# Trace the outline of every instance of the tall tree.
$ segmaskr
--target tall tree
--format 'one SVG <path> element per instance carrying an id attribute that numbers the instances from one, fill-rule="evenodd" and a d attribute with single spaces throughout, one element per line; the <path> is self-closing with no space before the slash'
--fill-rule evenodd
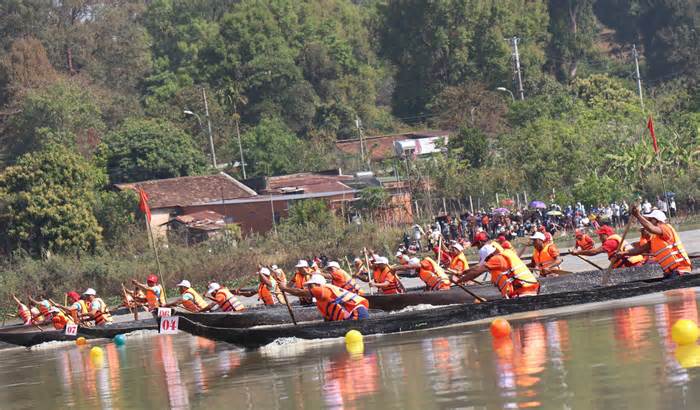
<path id="1" fill-rule="evenodd" d="M 560 80 L 567 81 L 577 76 L 580 60 L 591 54 L 595 37 L 598 31 L 596 18 L 593 10 L 594 0 L 549 0 L 549 30 L 552 36 L 548 48 L 548 62 L 553 72 Z"/>

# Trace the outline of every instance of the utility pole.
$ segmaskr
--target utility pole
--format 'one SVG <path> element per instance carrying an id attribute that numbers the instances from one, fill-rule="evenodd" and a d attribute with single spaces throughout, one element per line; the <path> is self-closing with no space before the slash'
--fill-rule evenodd
<path id="1" fill-rule="evenodd" d="M 363 138 L 364 138 L 363 133 L 362 123 L 360 118 L 356 114 L 356 118 L 355 122 L 358 133 L 359 140 L 360 144 L 361 160 L 364 166 L 365 162 L 368 166 L 369 162 L 369 158 L 365 159 L 366 156 L 364 143 Z"/>
<path id="2" fill-rule="evenodd" d="M 632 49 L 635 62 L 636 76 L 636 78 L 641 107 L 644 112 L 644 105 L 642 89 L 640 72 L 638 59 L 639 55 L 638 51 L 636 49 L 636 44 L 633 44 L 633 49 Z"/>
<path id="3" fill-rule="evenodd" d="M 520 39 L 516 36 L 513 36 L 510 42 L 513 49 L 513 55 L 515 68 L 515 72 L 517 76 L 518 88 L 518 93 L 521 100 L 524 100 L 524 91 L 522 83 L 522 76 L 521 71 L 519 54 L 518 47 L 518 43 Z"/>
<path id="4" fill-rule="evenodd" d="M 205 88 L 202 88 L 202 94 L 204 102 L 205 108 L 205 115 L 207 120 L 208 130 L 209 139 L 213 165 L 216 170 L 217 165 L 215 152 L 212 133 L 211 125 L 208 108 L 208 104 L 206 94 Z"/>

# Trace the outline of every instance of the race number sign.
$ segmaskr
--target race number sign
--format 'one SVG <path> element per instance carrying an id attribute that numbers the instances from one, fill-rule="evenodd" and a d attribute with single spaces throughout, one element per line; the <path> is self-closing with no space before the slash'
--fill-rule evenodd
<path id="1" fill-rule="evenodd" d="M 65 335 L 71 336 L 75 336 L 77 335 L 78 325 L 74 324 L 66 324 L 65 329 Z"/>
<path id="2" fill-rule="evenodd" d="M 158 317 L 162 318 L 166 317 L 170 317 L 172 313 L 172 309 L 168 308 L 158 308 L 158 312 L 157 313 Z"/>
<path id="3" fill-rule="evenodd" d="M 179 321 L 179 316 L 172 316 L 170 317 L 165 317 L 161 318 L 160 322 L 160 326 L 159 333 L 162 334 L 173 334 L 178 333 Z"/>

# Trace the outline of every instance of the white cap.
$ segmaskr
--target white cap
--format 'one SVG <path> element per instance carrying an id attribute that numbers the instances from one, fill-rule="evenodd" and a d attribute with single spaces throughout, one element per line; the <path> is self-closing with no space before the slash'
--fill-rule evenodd
<path id="1" fill-rule="evenodd" d="M 183 280 L 175 286 L 180 287 L 187 287 L 187 288 L 191 287 L 191 285 L 190 281 L 186 280 Z"/>
<path id="2" fill-rule="evenodd" d="M 537 232 L 531 236 L 530 235 L 530 239 L 536 240 L 537 239 L 544 241 L 546 240 L 546 239 L 545 235 L 541 232 Z"/>
<path id="3" fill-rule="evenodd" d="M 220 289 L 221 287 L 218 283 L 214 282 L 212 282 L 211 284 L 210 282 L 208 289 L 207 294 L 211 294 L 216 291 Z"/>
<path id="4" fill-rule="evenodd" d="M 463 247 L 462 245 L 458 243 L 455 243 L 450 246 L 455 249 L 456 249 L 461 252 L 465 249 Z"/>
<path id="5" fill-rule="evenodd" d="M 309 266 L 307 261 L 302 259 L 303 260 L 299 260 L 297 264 L 294 266 L 297 268 L 308 268 Z"/>
<path id="6" fill-rule="evenodd" d="M 661 222 L 666 222 L 667 218 L 664 212 L 660 210 L 653 210 L 653 211 L 649 213 L 644 215 L 645 218 L 653 218 Z"/>
<path id="7" fill-rule="evenodd" d="M 305 282 L 305 285 L 315 284 L 322 285 L 326 284 L 326 280 L 322 275 L 318 274 L 313 274 L 310 279 Z"/>
<path id="8" fill-rule="evenodd" d="M 377 264 L 389 264 L 388 258 L 379 256 L 375 258 L 374 263 Z"/>
<path id="9" fill-rule="evenodd" d="M 480 263 L 480 265 L 483 265 L 487 257 L 488 257 L 495 252 L 496 252 L 496 248 L 491 245 L 487 244 L 482 247 L 479 251 Z"/>
<path id="10" fill-rule="evenodd" d="M 269 268 L 273 271 L 277 270 L 278 269 L 280 268 L 278 266 L 273 264 L 273 265 Z"/>
<path id="11" fill-rule="evenodd" d="M 84 295 L 96 295 L 96 291 L 92 288 L 88 288 L 83 294 Z"/>
<path id="12" fill-rule="evenodd" d="M 395 256 L 398 257 L 396 258 L 402 257 L 403 253 L 401 252 L 397 252 Z"/>
<path id="13" fill-rule="evenodd" d="M 362 259 L 359 258 L 359 257 L 355 257 L 357 258 L 354 258 L 353 262 L 355 263 L 359 262 L 361 263 L 363 262 Z"/>
<path id="14" fill-rule="evenodd" d="M 265 267 L 262 267 L 259 272 L 260 273 L 266 276 L 269 276 L 271 273 L 269 269 Z"/>
<path id="15" fill-rule="evenodd" d="M 335 261 L 332 261 L 327 264 L 328 269 L 329 268 L 333 268 L 340 269 L 340 267 L 339 263 Z"/>
<path id="16" fill-rule="evenodd" d="M 49 309 L 49 312 L 54 313 L 59 313 L 60 311 L 57 307 L 53 306 Z"/>

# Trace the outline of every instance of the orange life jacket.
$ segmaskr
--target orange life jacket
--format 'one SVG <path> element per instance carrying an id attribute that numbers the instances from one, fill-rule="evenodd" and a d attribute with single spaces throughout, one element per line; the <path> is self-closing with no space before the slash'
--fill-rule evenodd
<path id="1" fill-rule="evenodd" d="M 455 271 L 460 274 L 464 271 L 468 269 L 469 265 L 468 261 L 466 257 L 462 251 L 455 256 L 453 256 L 450 262 L 449 267 L 450 269 Z"/>
<path id="2" fill-rule="evenodd" d="M 80 322 L 81 316 L 89 313 L 89 309 L 87 304 L 82 298 L 71 304 L 71 315 L 75 323 Z M 74 304 L 78 304 L 78 309 L 73 309 Z"/>
<path id="3" fill-rule="evenodd" d="M 375 268 L 373 272 L 373 278 L 375 283 L 380 283 L 388 281 L 390 283 L 387 287 L 380 289 L 380 294 L 396 294 L 401 293 L 400 286 L 398 280 L 389 267 L 385 266 L 383 270 L 378 269 L 380 268 Z"/>
<path id="4" fill-rule="evenodd" d="M 72 319 L 68 316 L 62 312 L 58 312 L 53 314 L 52 321 L 53 325 L 56 330 L 61 330 L 65 329 L 66 325 L 69 323 L 74 323 Z"/>
<path id="5" fill-rule="evenodd" d="M 649 239 L 642 236 L 639 240 L 638 242 L 638 246 L 641 247 L 645 246 L 646 244 L 650 242 L 650 240 Z M 644 264 L 648 263 L 648 262 L 650 258 L 648 254 L 647 254 L 646 254 L 640 256 L 643 256 L 643 262 Z"/>
<path id="6" fill-rule="evenodd" d="M 629 267 L 641 265 L 644 259 L 644 257 L 640 255 L 631 256 L 626 258 L 615 257 L 615 251 L 607 251 L 608 257 L 612 264 L 612 268 L 615 269 L 622 267 Z M 618 244 L 618 248 L 625 250 L 630 250 L 632 247 L 617 234 L 612 235 L 608 236 L 607 240 L 615 240 Z M 622 241 L 622 246 L 619 245 Z"/>
<path id="7" fill-rule="evenodd" d="M 316 288 L 312 289 L 312 293 L 315 297 L 317 307 L 323 316 L 327 321 L 340 321 L 357 317 L 356 309 L 361 306 L 369 309 L 369 303 L 366 299 L 354 293 L 330 284 L 326 284 Z M 329 300 L 322 300 L 323 289 L 329 289 L 332 293 L 333 297 Z"/>
<path id="8" fill-rule="evenodd" d="M 495 270 L 490 270 L 492 283 L 498 288 L 504 298 L 512 298 L 532 294 L 536 294 L 539 288 L 539 284 L 536 278 L 521 259 L 517 255 L 513 250 L 506 250 L 497 255 L 492 258 L 504 258 L 506 263 L 507 269 L 503 271 Z"/>
<path id="9" fill-rule="evenodd" d="M 108 308 L 105 302 L 100 298 L 95 298 L 93 302 L 98 302 L 99 308 L 95 310 L 94 315 L 95 325 L 103 325 L 108 323 L 112 323 L 112 318 Z"/>
<path id="10" fill-rule="evenodd" d="M 220 310 L 224 312 L 237 311 L 241 311 L 245 309 L 245 306 L 225 287 L 221 287 L 212 295 L 217 301 L 220 307 Z M 217 297 L 219 293 L 223 294 L 225 298 L 223 302 L 220 302 Z"/>
<path id="11" fill-rule="evenodd" d="M 662 268 L 665 275 L 669 275 L 674 271 L 684 274 L 689 273 L 692 269 L 692 264 L 688 255 L 675 229 L 668 224 L 664 224 L 666 228 L 670 230 L 671 238 L 669 241 L 662 240 L 661 235 L 652 235 L 650 240 L 651 252 L 651 256 Z"/>
<path id="12" fill-rule="evenodd" d="M 310 276 L 311 274 L 309 269 L 305 269 L 303 274 L 296 270 L 293 280 L 294 287 L 298 289 L 305 289 L 305 285 L 306 281 Z M 312 303 L 311 299 L 307 297 L 299 297 L 299 301 L 303 304 L 308 305 Z"/>
<path id="13" fill-rule="evenodd" d="M 581 238 L 582 239 L 576 239 L 575 246 L 583 250 L 588 250 L 593 249 L 594 245 L 594 242 L 590 236 L 584 234 Z"/>
<path id="14" fill-rule="evenodd" d="M 272 289 L 270 289 L 266 286 L 264 282 L 260 281 L 258 288 L 258 300 L 262 300 L 265 305 L 274 305 L 276 302 L 273 296 L 273 293 L 277 293 L 278 286 L 276 280 L 270 276 L 269 279 L 272 285 Z"/>
<path id="15" fill-rule="evenodd" d="M 145 297 L 149 308 L 154 309 L 165 304 L 166 303 L 163 289 L 161 285 L 157 285 L 160 289 L 160 293 L 158 296 L 155 291 L 149 287 L 145 292 Z"/>
<path id="16" fill-rule="evenodd" d="M 556 259 L 551 256 L 549 252 L 550 247 L 554 246 L 553 243 L 545 243 L 541 251 L 539 251 L 535 248 L 531 259 L 535 262 L 535 266 L 540 267 L 546 268 L 551 267 Z"/>
<path id="17" fill-rule="evenodd" d="M 18 315 L 24 323 L 25 325 L 27 324 L 31 324 L 32 322 L 32 315 L 30 309 L 25 305 L 20 303 L 18 306 Z"/>
<path id="18" fill-rule="evenodd" d="M 41 315 L 42 316 L 47 319 L 50 319 L 52 314 L 49 310 L 48 306 L 42 302 L 47 302 L 48 305 L 48 301 L 42 300 L 37 306 Z"/>
<path id="19" fill-rule="evenodd" d="M 431 264 L 431 269 L 425 269 L 421 266 L 419 273 L 419 277 L 426 285 L 428 289 L 432 291 L 445 290 L 449 290 L 451 286 L 451 282 L 448 276 L 440 266 L 430 257 L 426 257 L 423 261 L 427 261 Z"/>
<path id="20" fill-rule="evenodd" d="M 181 295 L 190 294 L 193 298 L 193 300 L 182 300 L 182 306 L 191 312 L 198 312 L 203 309 L 207 307 L 208 305 L 204 299 L 200 295 L 197 291 L 192 288 L 188 288 Z"/>
<path id="21" fill-rule="evenodd" d="M 358 295 L 362 296 L 364 293 L 359 286 L 353 277 L 342 269 L 335 269 L 335 271 L 331 274 L 332 278 L 332 284 L 341 288 L 352 292 Z"/>

